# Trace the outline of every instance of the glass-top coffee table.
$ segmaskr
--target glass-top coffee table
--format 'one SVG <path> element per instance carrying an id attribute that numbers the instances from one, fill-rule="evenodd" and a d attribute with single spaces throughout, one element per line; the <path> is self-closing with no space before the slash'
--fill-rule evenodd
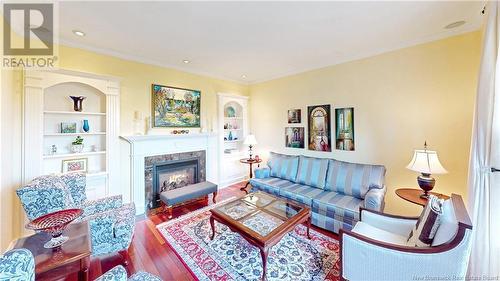
<path id="1" fill-rule="evenodd" d="M 263 192 L 259 191 L 228 202 L 215 208 L 210 210 L 211 214 L 210 221 L 212 232 L 210 239 L 214 240 L 215 232 L 215 220 L 227 226 L 233 231 L 238 233 L 253 245 L 259 248 L 261 255 L 263 267 L 262 281 L 265 279 L 268 252 L 271 247 L 279 242 L 281 238 L 299 224 L 307 222 L 307 235 L 310 240 L 309 230 L 311 221 L 310 216 L 311 212 L 309 207 L 305 206 L 279 198 Z"/>

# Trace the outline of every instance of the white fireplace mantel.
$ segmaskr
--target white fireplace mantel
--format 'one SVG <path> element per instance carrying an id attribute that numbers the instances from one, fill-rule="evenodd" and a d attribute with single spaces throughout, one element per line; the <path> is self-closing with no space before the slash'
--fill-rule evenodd
<path id="1" fill-rule="evenodd" d="M 131 200 L 136 204 L 137 215 L 146 213 L 145 196 L 145 157 L 159 155 L 205 150 L 206 152 L 206 180 L 218 184 L 218 177 L 217 169 L 218 165 L 217 156 L 217 133 L 196 133 L 184 135 L 180 134 L 176 135 L 139 135 L 121 136 L 121 138 L 130 144 L 130 173 L 131 177 L 130 184 L 131 188 L 130 193 Z"/>

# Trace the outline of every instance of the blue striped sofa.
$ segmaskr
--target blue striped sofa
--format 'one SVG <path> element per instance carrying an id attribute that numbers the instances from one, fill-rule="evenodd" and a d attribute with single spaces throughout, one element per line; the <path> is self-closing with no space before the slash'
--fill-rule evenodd
<path id="1" fill-rule="evenodd" d="M 253 191 L 259 190 L 299 202 L 310 207 L 312 211 L 312 224 L 325 229 L 338 233 L 341 228 L 351 230 L 359 218 L 359 208 L 362 207 L 383 212 L 386 189 L 385 184 L 385 167 L 381 165 L 371 165 L 345 162 L 332 159 L 285 155 L 272 152 L 267 163 L 268 167 L 255 169 L 255 178 L 249 180 Z"/>

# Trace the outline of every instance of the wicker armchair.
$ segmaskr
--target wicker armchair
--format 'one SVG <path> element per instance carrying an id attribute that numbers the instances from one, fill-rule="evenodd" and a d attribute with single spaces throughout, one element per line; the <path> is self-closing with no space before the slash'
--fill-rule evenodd
<path id="1" fill-rule="evenodd" d="M 112 196 L 95 200 L 87 200 L 86 191 L 86 175 L 82 173 L 70 173 L 61 175 L 49 175 L 38 177 L 28 184 L 20 188 L 16 192 L 30 221 L 42 215 L 56 211 L 69 208 L 78 208 L 83 209 L 83 215 L 74 222 L 88 221 L 91 233 L 92 256 L 98 256 L 118 252 L 123 256 L 125 266 L 127 263 L 127 251 L 133 236 L 135 221 L 135 207 L 134 203 L 124 204 L 121 196 Z"/>
<path id="2" fill-rule="evenodd" d="M 441 223 L 437 229 L 432 245 L 428 247 L 415 247 L 407 245 L 407 238 L 419 217 L 407 217 L 390 215 L 371 210 L 360 209 L 360 220 L 351 231 L 345 230 L 340 231 L 341 278 L 349 280 L 465 280 L 471 247 L 472 225 L 460 195 L 452 194 L 451 198 L 444 202 Z"/>

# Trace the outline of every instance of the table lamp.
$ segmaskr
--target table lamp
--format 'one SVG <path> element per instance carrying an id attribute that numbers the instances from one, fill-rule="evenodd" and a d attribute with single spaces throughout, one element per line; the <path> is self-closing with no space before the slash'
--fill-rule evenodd
<path id="1" fill-rule="evenodd" d="M 253 160 L 252 156 L 252 149 L 255 144 L 257 144 L 257 143 L 256 139 L 254 135 L 250 134 L 251 135 L 247 135 L 244 142 L 245 145 L 248 145 L 249 149 L 249 159 L 252 160 Z"/>
<path id="2" fill-rule="evenodd" d="M 435 179 L 430 174 L 443 174 L 448 173 L 441 164 L 438 158 L 437 152 L 433 151 L 427 150 L 427 145 L 425 141 L 424 146 L 424 150 L 415 150 L 413 157 L 411 161 L 406 168 L 421 173 L 417 178 L 418 186 L 425 192 L 419 197 L 427 199 L 429 195 L 429 191 L 431 191 L 435 184 Z"/>

